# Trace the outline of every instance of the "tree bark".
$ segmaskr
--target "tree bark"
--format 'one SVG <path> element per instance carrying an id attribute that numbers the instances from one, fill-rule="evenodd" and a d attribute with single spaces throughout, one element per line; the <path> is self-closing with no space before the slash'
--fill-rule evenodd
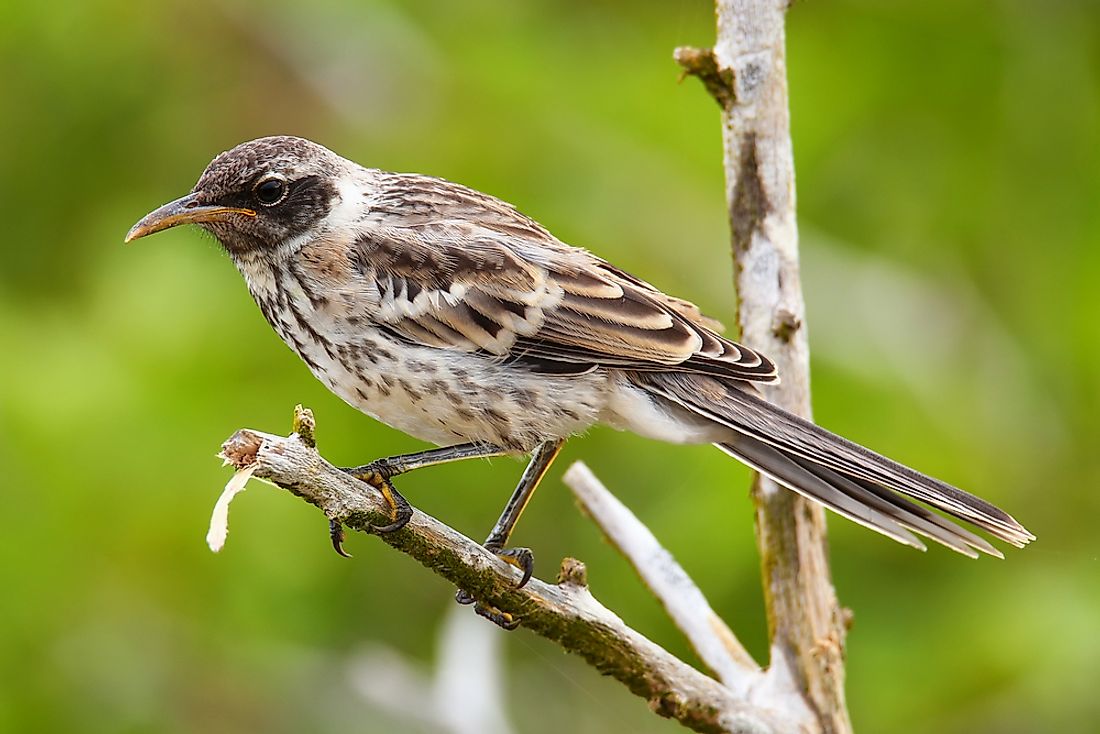
<path id="1" fill-rule="evenodd" d="M 717 0 L 717 41 L 713 50 L 678 49 L 676 57 L 688 72 L 700 77 L 722 108 L 725 175 L 741 335 L 746 344 L 767 354 L 777 365 L 782 383 L 763 388 L 770 401 L 810 419 L 809 355 L 799 271 L 793 157 L 790 131 L 785 56 L 785 0 Z M 852 731 L 844 696 L 844 643 L 847 614 L 839 606 L 829 573 L 824 510 L 763 476 L 757 476 L 753 489 L 773 666 L 782 659 L 792 668 L 825 732 L 840 734 Z"/>

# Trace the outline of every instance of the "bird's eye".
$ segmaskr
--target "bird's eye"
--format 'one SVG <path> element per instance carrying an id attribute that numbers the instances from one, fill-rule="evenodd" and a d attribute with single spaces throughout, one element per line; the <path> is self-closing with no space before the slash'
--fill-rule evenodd
<path id="1" fill-rule="evenodd" d="M 281 202 L 287 196 L 287 185 L 285 181 L 279 178 L 265 178 L 255 187 L 254 192 L 257 199 L 262 205 L 269 206 L 273 206 Z"/>

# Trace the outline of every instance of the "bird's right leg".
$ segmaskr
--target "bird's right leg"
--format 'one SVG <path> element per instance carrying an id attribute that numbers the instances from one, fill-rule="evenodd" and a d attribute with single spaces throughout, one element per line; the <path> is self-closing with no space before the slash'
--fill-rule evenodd
<path id="1" fill-rule="evenodd" d="M 387 525 L 371 527 L 372 532 L 387 533 L 402 529 L 412 516 L 412 509 L 407 501 L 396 489 L 390 480 L 394 477 L 418 469 L 473 458 L 485 458 L 503 455 L 507 452 L 495 445 L 483 443 L 467 443 L 379 459 L 364 465 L 341 469 L 350 475 L 369 484 L 379 490 L 393 511 L 394 521 Z M 334 549 L 342 556 L 348 556 L 342 546 L 344 535 L 343 526 L 333 519 L 330 523 L 330 536 Z"/>
<path id="2" fill-rule="evenodd" d="M 539 445 L 532 454 L 529 463 L 498 520 L 483 545 L 487 549 L 509 564 L 518 568 L 523 574 L 518 584 L 521 589 L 531 577 L 534 567 L 533 553 L 527 548 L 505 548 L 515 526 L 537 487 L 564 445 L 564 440 L 553 440 Z M 501 627 L 510 630 L 518 626 L 520 620 L 507 613 L 479 602 L 475 606 L 475 612 Z M 454 597 L 459 604 L 470 604 L 476 601 L 472 595 L 460 588 Z"/>

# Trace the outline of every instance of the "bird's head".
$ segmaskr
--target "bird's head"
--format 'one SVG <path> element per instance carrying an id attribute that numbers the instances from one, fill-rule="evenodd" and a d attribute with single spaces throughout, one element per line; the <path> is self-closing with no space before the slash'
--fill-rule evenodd
<path id="1" fill-rule="evenodd" d="M 134 225 L 125 238 L 126 242 L 182 224 L 193 223 L 214 234 L 233 257 L 272 256 L 283 246 L 319 228 L 339 198 L 338 184 L 348 162 L 324 147 L 302 138 L 279 136 L 249 141 L 219 155 L 209 164 L 190 193 L 151 212 Z"/>

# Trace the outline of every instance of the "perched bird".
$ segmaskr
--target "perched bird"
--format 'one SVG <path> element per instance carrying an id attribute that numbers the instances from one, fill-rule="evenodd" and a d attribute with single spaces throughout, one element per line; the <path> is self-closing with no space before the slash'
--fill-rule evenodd
<path id="1" fill-rule="evenodd" d="M 1018 521 L 989 503 L 846 440 L 767 402 L 753 385 L 779 379 L 768 357 L 723 337 L 693 303 L 671 296 L 584 250 L 564 244 L 536 222 L 499 199 L 442 179 L 364 168 L 312 142 L 297 137 L 268 137 L 244 143 L 214 158 L 189 194 L 144 216 L 127 234 L 126 242 L 184 223 L 196 223 L 222 242 L 268 322 L 326 386 L 349 404 L 389 425 L 442 448 L 374 462 L 351 471 L 384 490 L 395 511 L 395 530 L 411 513 L 388 479 L 411 469 L 467 458 L 512 454 L 533 457 L 486 545 L 530 574 L 531 552 L 504 546 L 532 492 L 567 438 L 599 423 L 672 443 L 711 443 L 783 485 L 897 541 L 923 549 L 917 533 L 967 555 L 1002 554 L 985 539 L 929 510 L 926 504 L 1020 548 L 1035 538 Z M 333 542 L 339 549 L 340 529 L 333 528 Z"/>

